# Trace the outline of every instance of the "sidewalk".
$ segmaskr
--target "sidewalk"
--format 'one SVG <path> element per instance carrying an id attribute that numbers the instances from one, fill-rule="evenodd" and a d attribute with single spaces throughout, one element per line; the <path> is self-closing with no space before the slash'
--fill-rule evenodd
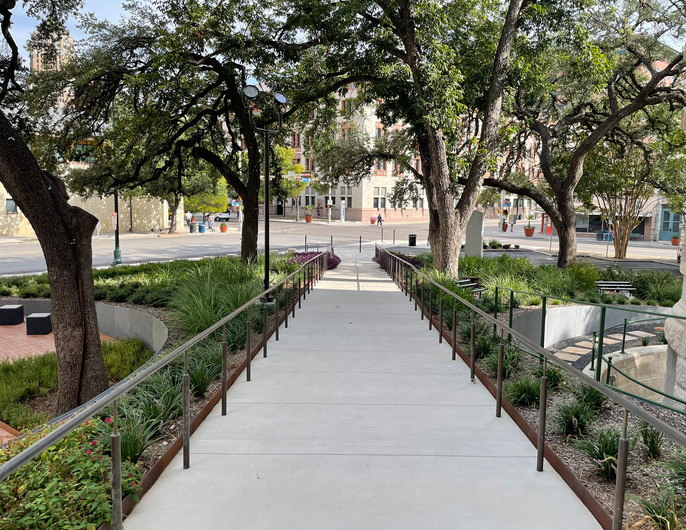
<path id="1" fill-rule="evenodd" d="M 219 404 L 191 439 L 191 468 L 183 471 L 180 453 L 124 524 L 127 530 L 170 528 L 303 529 L 549 529 L 600 528 L 592 516 L 547 463 L 544 473 L 537 473 L 535 449 L 509 417 L 495 418 L 495 401 L 480 384 L 470 384 L 467 367 L 460 361 L 451 361 L 450 346 L 441 344 L 384 272 L 366 258 L 363 262 L 348 259 L 321 280 L 278 341 L 270 340 L 268 358 L 257 357 L 252 368 L 252 383 L 243 376 L 228 392 L 228 416 L 221 417 Z"/>

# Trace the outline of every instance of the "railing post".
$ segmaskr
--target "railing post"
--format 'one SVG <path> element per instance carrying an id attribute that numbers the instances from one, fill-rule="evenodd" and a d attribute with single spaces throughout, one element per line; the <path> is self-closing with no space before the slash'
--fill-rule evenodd
<path id="1" fill-rule="evenodd" d="M 278 291 L 275 297 L 275 340 L 279 342 L 279 331 L 280 325 L 279 318 L 280 320 L 279 307 L 279 296 Z"/>
<path id="2" fill-rule="evenodd" d="M 595 367 L 596 345 L 596 340 L 597 332 L 593 331 L 592 349 L 591 354 L 591 358 L 590 369 L 591 371 L 595 371 Z"/>
<path id="3" fill-rule="evenodd" d="M 305 235 L 305 253 L 309 252 L 308 251 L 307 235 Z"/>
<path id="4" fill-rule="evenodd" d="M 439 307 L 440 318 L 439 316 L 439 343 L 443 343 L 443 335 L 442 337 L 443 329 L 443 296 L 441 292 L 440 296 Z"/>
<path id="5" fill-rule="evenodd" d="M 246 345 L 246 353 L 247 357 L 246 362 L 246 381 L 251 381 L 251 322 L 248 318 L 246 325 L 247 332 Z"/>
<path id="6" fill-rule="evenodd" d="M 298 309 L 301 309 L 302 299 L 302 290 L 303 292 L 302 285 L 302 276 L 303 272 L 301 269 L 298 274 Z"/>
<path id="7" fill-rule="evenodd" d="M 624 354 L 625 352 L 625 344 L 626 336 L 627 324 L 627 320 L 625 317 L 623 325 L 623 334 L 622 341 L 621 354 Z"/>
<path id="8" fill-rule="evenodd" d="M 413 286 L 413 278 L 415 274 L 413 270 L 409 269 L 408 291 L 409 297 L 409 302 L 412 303 L 413 295 L 412 284 Z M 416 291 L 415 294 L 415 299 L 416 297 Z"/>
<path id="9" fill-rule="evenodd" d="M 117 400 L 115 399 L 112 404 L 113 410 L 113 431 L 111 437 L 111 459 L 112 481 L 112 506 L 113 528 L 119 530 L 123 530 L 122 499 L 122 489 L 121 480 L 122 476 L 121 469 L 121 443 L 120 434 L 118 428 L 118 421 Z"/>
<path id="10" fill-rule="evenodd" d="M 290 291 L 287 287 L 287 283 L 285 283 L 285 299 L 286 297 L 285 304 L 285 312 L 284 325 L 287 330 L 288 328 L 288 319 L 290 311 L 289 302 L 289 295 Z"/>
<path id="11" fill-rule="evenodd" d="M 513 320 L 514 298 L 514 291 L 510 289 L 509 303 L 508 327 L 512 328 Z M 512 334 L 508 333 L 508 341 L 511 341 L 511 335 Z"/>
<path id="12" fill-rule="evenodd" d="M 421 312 L 420 319 L 423 320 L 424 318 L 424 310 L 425 294 L 425 290 L 424 281 L 422 282 L 421 293 Z"/>
<path id="13" fill-rule="evenodd" d="M 537 458 L 537 471 L 542 472 L 543 470 L 545 439 L 546 412 L 547 404 L 547 384 L 548 380 L 547 375 L 547 359 L 544 357 L 543 364 L 543 375 L 540 382 L 540 395 L 539 418 L 538 435 Z"/>
<path id="14" fill-rule="evenodd" d="M 415 306 L 414 308 L 416 312 L 418 308 L 419 283 L 418 281 L 419 277 L 419 275 L 415 275 L 415 284 L 414 297 Z"/>
<path id="15" fill-rule="evenodd" d="M 263 306 L 263 358 L 267 358 L 268 326 L 268 314 L 267 299 L 266 296 L 263 300 L 264 305 Z"/>
<path id="16" fill-rule="evenodd" d="M 494 319 L 498 320 L 497 319 L 498 312 L 499 296 L 499 289 L 497 285 L 495 288 L 495 293 L 494 314 Z M 497 335 L 497 324 L 494 323 L 493 330 L 494 335 Z"/>
<path id="17" fill-rule="evenodd" d="M 190 385 L 188 367 L 188 357 L 187 350 L 184 354 L 183 394 L 183 432 L 182 436 L 183 450 L 183 468 L 187 470 L 190 466 Z"/>
<path id="18" fill-rule="evenodd" d="M 429 290 L 429 307 L 428 316 L 429 324 L 428 329 L 431 330 L 432 328 L 433 305 L 433 290 Z"/>
<path id="19" fill-rule="evenodd" d="M 452 360 L 455 361 L 456 359 L 456 346 L 457 334 L 456 311 L 455 302 L 453 306 L 452 317 Z"/>
<path id="20" fill-rule="evenodd" d="M 605 384 L 608 385 L 610 384 L 610 375 L 612 367 L 612 357 L 611 355 L 608 359 L 607 364 L 606 376 L 605 380 Z"/>
<path id="21" fill-rule="evenodd" d="M 473 310 L 472 313 L 471 326 L 470 349 L 470 380 L 473 384 L 475 381 L 475 365 L 476 361 L 475 342 L 476 327 L 475 324 L 475 315 Z"/>
<path id="22" fill-rule="evenodd" d="M 602 366 L 602 362 L 603 344 L 605 323 L 606 311 L 606 306 L 601 307 L 600 323 L 600 327 L 598 337 L 598 345 L 595 376 L 596 381 L 600 381 L 601 372 Z"/>
<path id="23" fill-rule="evenodd" d="M 545 346 L 545 335 L 546 315 L 547 297 L 543 295 L 542 300 L 541 322 L 540 337 L 540 345 L 543 349 Z"/>
<path id="24" fill-rule="evenodd" d="M 616 482 L 612 530 L 621 530 L 623 525 L 623 521 L 624 501 L 626 485 L 626 475 L 628 456 L 628 441 L 627 434 L 628 410 L 624 409 L 624 418 L 621 436 L 619 442 L 619 446 L 618 459 L 616 473 Z"/>
<path id="25" fill-rule="evenodd" d="M 504 351 L 504 330 L 501 330 L 500 342 L 499 346 L 498 355 L 497 380 L 496 399 L 496 417 L 501 418 L 502 397 L 503 377 Z"/>
<path id="26" fill-rule="evenodd" d="M 228 348 L 225 336 L 222 342 L 222 366 L 221 370 L 222 384 L 221 415 L 226 417 L 227 411 L 227 368 L 227 350 Z M 225 324 L 224 326 L 224 334 L 225 332 Z"/>

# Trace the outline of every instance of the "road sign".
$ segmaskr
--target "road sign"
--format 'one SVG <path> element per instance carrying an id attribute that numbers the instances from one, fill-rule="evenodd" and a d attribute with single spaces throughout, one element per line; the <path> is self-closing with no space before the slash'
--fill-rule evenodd
<path id="1" fill-rule="evenodd" d="M 304 182 L 310 182 L 311 179 L 308 177 L 301 177 L 301 181 Z"/>

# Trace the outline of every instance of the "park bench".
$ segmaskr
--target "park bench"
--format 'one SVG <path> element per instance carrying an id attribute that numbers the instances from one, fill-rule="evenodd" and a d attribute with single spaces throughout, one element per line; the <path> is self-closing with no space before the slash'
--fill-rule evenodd
<path id="1" fill-rule="evenodd" d="M 612 292 L 616 293 L 625 294 L 630 297 L 631 297 L 636 288 L 632 286 L 630 282 L 626 281 L 595 281 L 596 285 L 601 292 Z"/>
<path id="2" fill-rule="evenodd" d="M 457 281 L 458 287 L 471 290 L 472 293 L 480 297 L 482 292 L 483 292 L 487 289 L 480 284 L 480 279 L 475 277 L 468 278 L 463 278 Z"/>

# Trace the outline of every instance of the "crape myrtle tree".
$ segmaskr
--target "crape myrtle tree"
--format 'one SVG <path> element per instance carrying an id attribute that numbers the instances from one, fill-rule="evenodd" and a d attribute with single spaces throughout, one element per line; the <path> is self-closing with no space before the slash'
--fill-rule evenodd
<path id="1" fill-rule="evenodd" d="M 324 71 L 328 77 L 353 73 L 364 79 L 358 86 L 359 104 L 376 104 L 376 115 L 387 127 L 400 122 L 404 129 L 370 148 L 366 139 L 345 138 L 351 149 L 345 159 L 367 167 L 377 158 L 396 159 L 402 152 L 419 155 L 422 171 L 417 171 L 410 163 L 412 156 L 400 160 L 401 168 L 415 177 L 416 183 L 408 179 L 401 182 L 410 193 L 419 183 L 426 191 L 429 213 L 429 240 L 436 268 L 454 276 L 458 274 L 459 243 L 478 198 L 485 174 L 496 165 L 495 156 L 501 141 L 501 113 L 504 89 L 512 48 L 518 29 L 543 25 L 551 17 L 554 21 L 565 19 L 567 10 L 576 8 L 575 3 L 567 2 L 561 7 L 549 2 L 456 2 L 441 3 L 404 0 L 393 2 L 360 1 L 333 6 L 310 1 L 296 4 L 295 12 L 306 12 L 306 20 L 313 21 L 310 35 L 314 36 L 319 25 L 340 29 L 339 38 L 326 43 L 325 52 L 313 59 L 308 71 Z M 465 141 L 462 132 L 471 126 L 471 158 L 456 160 L 455 152 L 460 141 Z M 339 173 L 350 179 L 361 171 L 340 172 L 333 165 L 337 157 L 325 155 L 323 170 L 333 178 Z M 391 150 L 389 146 L 404 141 L 403 149 Z M 472 121 L 468 118 L 470 109 L 474 109 Z M 315 155 L 324 155 L 325 147 Z"/>
<path id="2" fill-rule="evenodd" d="M 58 361 L 58 391 L 57 412 L 64 412 L 92 398 L 107 388 L 107 375 L 103 359 L 97 323 L 93 288 L 91 239 L 97 220 L 94 216 L 68 203 L 68 196 L 64 183 L 41 167 L 27 144 L 32 136 L 22 96 L 27 84 L 21 80 L 19 51 L 11 31 L 12 16 L 16 7 L 16 0 L 0 0 L 0 23 L 4 45 L 0 47 L 0 181 L 32 225 L 45 257 L 51 290 L 53 328 Z M 37 45 L 45 46 L 46 58 L 50 56 L 49 40 L 63 33 L 65 19 L 80 8 L 79 0 L 33 0 L 24 2 L 29 15 L 41 19 L 38 32 L 45 40 L 37 39 Z"/>
<path id="3" fill-rule="evenodd" d="M 684 156 L 686 145 L 684 134 L 673 113 L 665 109 L 656 108 L 649 114 L 637 114 L 626 119 L 605 138 L 588 156 L 585 164 L 584 175 L 576 189 L 577 195 L 588 210 L 598 208 L 613 230 L 613 242 L 616 258 L 625 258 L 630 236 L 633 229 L 640 224 L 643 214 L 650 209 L 655 190 L 669 194 L 672 186 L 682 184 L 686 170 L 686 160 Z"/>
<path id="4" fill-rule="evenodd" d="M 683 55 L 662 42 L 679 42 L 686 26 L 686 12 L 677 3 L 657 1 L 650 3 L 628 1 L 619 3 L 599 2 L 567 22 L 585 30 L 521 39 L 515 47 L 520 58 L 512 67 L 513 76 L 508 93 L 513 128 L 533 134 L 537 142 L 540 170 L 546 185 L 518 184 L 506 178 L 487 179 L 486 183 L 535 200 L 549 216 L 559 235 L 558 267 L 570 266 L 576 259 L 575 192 L 585 173 L 585 163 L 594 149 L 622 136 L 622 129 L 630 118 L 637 115 L 649 126 L 656 122 L 653 113 L 672 112 L 676 121 L 676 111 L 685 104 Z M 644 144 L 652 142 L 646 137 Z"/>

